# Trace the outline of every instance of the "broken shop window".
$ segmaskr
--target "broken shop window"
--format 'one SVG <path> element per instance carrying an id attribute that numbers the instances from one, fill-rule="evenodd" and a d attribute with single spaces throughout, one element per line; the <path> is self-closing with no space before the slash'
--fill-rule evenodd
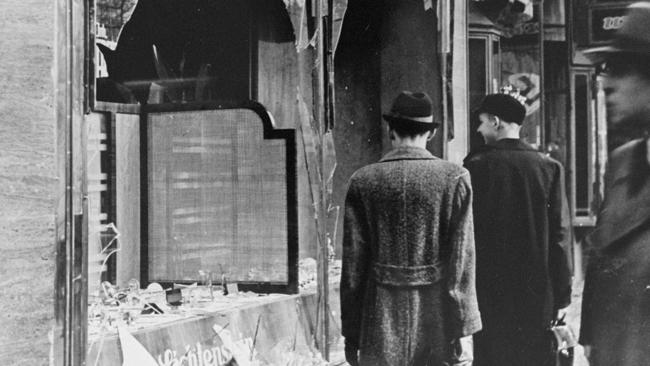
<path id="1" fill-rule="evenodd" d="M 252 21 L 249 1 L 233 0 L 95 0 L 96 23 L 94 28 L 95 50 L 94 58 L 95 100 L 105 102 L 136 104 L 179 103 L 197 101 L 236 100 L 251 99 Z"/>

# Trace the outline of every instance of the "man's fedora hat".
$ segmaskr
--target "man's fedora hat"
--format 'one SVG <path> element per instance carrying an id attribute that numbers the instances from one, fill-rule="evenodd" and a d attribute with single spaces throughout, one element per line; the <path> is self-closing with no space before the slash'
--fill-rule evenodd
<path id="1" fill-rule="evenodd" d="M 387 121 L 393 123 L 399 123 L 414 124 L 428 126 L 433 129 L 440 123 L 434 122 L 432 108 L 432 100 L 426 93 L 418 92 L 402 91 L 396 98 L 389 113 L 383 114 L 383 118 Z"/>
<path id="2" fill-rule="evenodd" d="M 607 58 L 609 54 L 621 53 L 644 54 L 650 56 L 650 2 L 636 2 L 628 6 L 622 25 L 614 34 L 613 38 L 605 45 L 584 50 L 583 52 L 588 58 L 594 62 L 600 62 Z"/>

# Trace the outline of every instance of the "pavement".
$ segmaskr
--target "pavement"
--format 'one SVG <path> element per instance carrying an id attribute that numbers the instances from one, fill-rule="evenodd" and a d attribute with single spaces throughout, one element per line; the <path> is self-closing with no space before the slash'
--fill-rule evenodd
<path id="1" fill-rule="evenodd" d="M 571 305 L 567 309 L 566 321 L 577 337 L 579 335 L 580 325 L 580 314 L 582 302 L 582 294 L 584 281 L 581 275 L 574 277 Z M 343 338 L 341 337 L 337 342 L 331 345 L 330 352 L 330 366 L 350 366 L 345 360 L 343 346 Z M 589 364 L 584 355 L 583 347 L 579 345 L 574 348 L 574 362 L 573 366 L 588 366 Z"/>
<path id="2" fill-rule="evenodd" d="M 572 302 L 568 309 L 566 318 L 567 323 L 575 333 L 576 337 L 579 335 L 580 327 L 580 316 L 582 301 L 582 294 L 584 282 L 583 277 L 575 278 L 574 280 L 572 296 Z M 582 346 L 579 345 L 575 347 L 574 354 L 574 362 L 573 366 L 588 366 L 589 364 L 584 355 L 584 351 Z"/>

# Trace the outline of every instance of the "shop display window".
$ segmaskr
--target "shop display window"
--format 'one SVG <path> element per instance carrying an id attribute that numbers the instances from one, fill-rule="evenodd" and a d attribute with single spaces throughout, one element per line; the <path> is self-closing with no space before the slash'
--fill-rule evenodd
<path id="1" fill-rule="evenodd" d="M 121 286 L 131 278 L 138 279 L 143 286 L 155 281 L 166 285 L 201 282 L 200 273 L 209 273 L 215 283 L 239 283 L 240 289 L 264 292 L 297 292 L 297 237 L 296 158 L 294 130 L 275 130 L 270 116 L 262 106 L 254 102 L 255 36 L 252 1 L 204 0 L 90 0 L 89 17 L 95 22 L 89 29 L 88 66 L 89 108 L 97 113 L 89 125 L 104 131 L 96 160 L 89 150 L 89 169 L 95 171 L 97 193 L 92 191 L 88 199 L 93 210 L 89 221 L 91 237 L 90 260 L 93 273 L 100 272 L 101 279 Z M 118 235 L 107 229 L 111 222 L 117 229 Z M 100 284 L 94 276 L 91 291 Z"/>
<path id="2" fill-rule="evenodd" d="M 142 244 L 142 276 L 145 282 L 174 283 L 190 283 L 199 281 L 199 270 L 212 274 L 214 282 L 237 282 L 240 287 L 271 288 L 279 292 L 296 291 L 296 279 L 290 268 L 296 268 L 297 240 L 295 154 L 293 130 L 273 130 L 268 114 L 264 121 L 253 110 L 238 109 L 165 112 L 147 113 L 147 155 L 141 159 L 146 163 L 147 178 L 145 183 L 146 197 L 142 212 L 147 217 Z"/>

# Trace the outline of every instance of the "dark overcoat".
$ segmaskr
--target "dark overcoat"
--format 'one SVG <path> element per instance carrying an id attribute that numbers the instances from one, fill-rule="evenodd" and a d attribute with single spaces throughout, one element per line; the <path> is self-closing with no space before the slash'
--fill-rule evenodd
<path id="1" fill-rule="evenodd" d="M 585 280 L 583 296 L 580 343 L 593 346 L 592 366 L 615 365 L 619 366 L 650 365 L 650 167 L 647 160 L 647 146 L 645 140 L 636 140 L 617 149 L 610 156 L 605 177 L 605 198 L 602 204 L 595 230 L 585 239 L 585 246 L 591 253 Z"/>
<path id="2" fill-rule="evenodd" d="M 347 342 L 360 345 L 359 364 L 371 366 L 428 365 L 440 366 L 447 356 L 448 346 L 452 339 L 476 333 L 481 327 L 475 292 L 475 262 L 471 205 L 472 195 L 468 172 L 460 166 L 438 159 L 422 148 L 395 148 L 379 162 L 359 169 L 351 178 L 346 198 L 343 245 L 343 266 L 340 290 L 341 294 L 342 330 Z"/>
<path id="3" fill-rule="evenodd" d="M 530 366 L 547 364 L 551 355 L 550 338 L 546 332 L 556 311 L 570 304 L 571 282 L 570 257 L 570 220 L 565 192 L 562 164 L 538 151 L 519 139 L 502 139 L 471 154 L 465 160 L 465 167 L 470 171 L 474 192 L 475 235 L 477 256 L 477 289 L 479 305 L 483 320 L 483 330 L 475 336 L 475 365 L 525 365 Z"/>

